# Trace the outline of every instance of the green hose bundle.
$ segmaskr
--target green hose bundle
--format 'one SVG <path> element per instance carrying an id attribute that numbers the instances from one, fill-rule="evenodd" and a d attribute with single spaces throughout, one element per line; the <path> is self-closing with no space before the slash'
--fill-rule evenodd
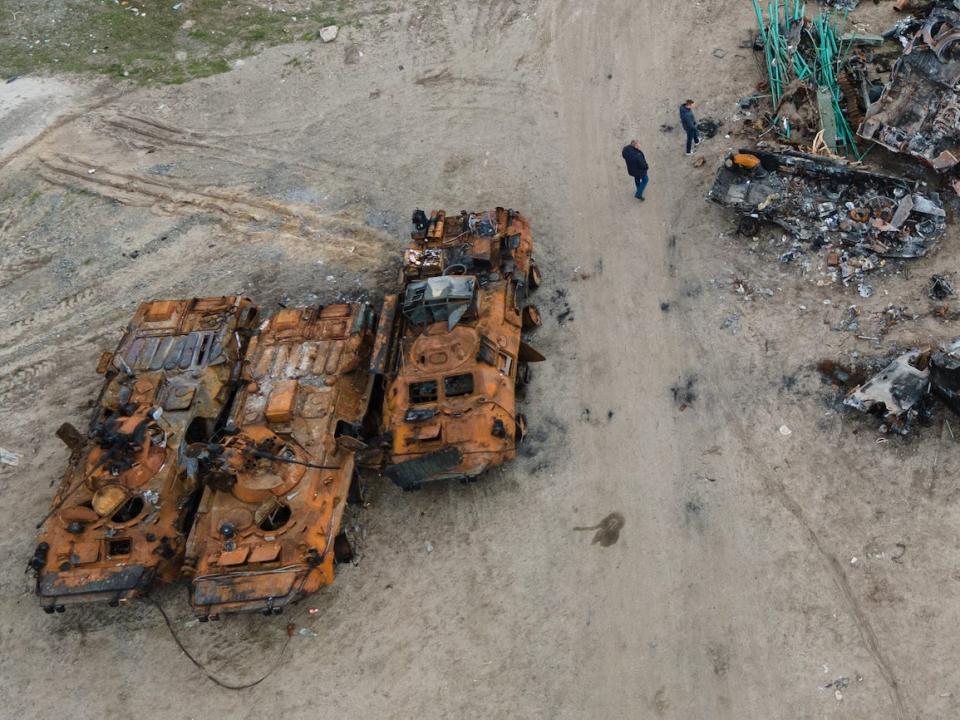
<path id="1" fill-rule="evenodd" d="M 816 84 L 819 95 L 824 96 L 832 108 L 833 122 L 824 119 L 825 132 L 836 133 L 836 138 L 828 138 L 830 147 L 841 146 L 860 160 L 861 155 L 856 145 L 854 133 L 842 108 L 842 93 L 837 79 L 849 59 L 852 43 L 842 41 L 839 25 L 846 23 L 848 11 L 844 10 L 841 15 L 822 12 L 811 21 L 805 18 L 805 3 L 799 0 L 768 0 L 766 15 L 758 0 L 752 0 L 759 29 L 759 38 L 762 44 L 769 88 L 774 108 L 779 106 L 788 85 L 798 79 Z M 783 137 L 790 138 L 789 124 L 775 117 L 774 121 Z"/>

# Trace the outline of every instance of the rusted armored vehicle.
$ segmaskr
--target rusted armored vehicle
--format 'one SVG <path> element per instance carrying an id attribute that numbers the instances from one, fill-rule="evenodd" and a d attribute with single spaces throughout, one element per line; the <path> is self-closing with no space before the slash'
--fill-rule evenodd
<path id="1" fill-rule="evenodd" d="M 72 447 L 71 461 L 42 526 L 31 567 L 37 572 L 37 592 L 45 612 L 62 612 L 67 604 L 100 601 L 115 605 L 129 601 L 156 581 L 172 581 L 178 575 L 200 488 L 196 468 L 185 452 L 189 444 L 208 441 L 225 418 L 238 380 L 241 360 L 257 311 L 250 301 L 240 297 L 214 297 L 202 299 L 153 301 L 140 305 L 114 353 L 105 353 L 97 370 L 106 376 L 87 437 L 72 429 L 72 433 L 57 432 Z"/>
<path id="2" fill-rule="evenodd" d="M 527 294 L 540 284 L 540 273 L 533 260 L 533 244 L 529 224 L 518 212 L 501 208 L 490 211 L 447 216 L 442 210 L 429 216 L 418 210 L 413 217 L 412 241 L 403 258 L 403 295 L 386 298 L 384 317 L 395 316 L 392 338 L 379 335 L 373 365 L 386 376 L 382 423 L 386 447 L 383 458 L 384 473 L 403 489 L 414 489 L 426 482 L 447 479 L 474 479 L 487 468 L 513 459 L 526 430 L 525 418 L 517 409 L 517 388 L 529 380 L 529 363 L 544 358 L 522 341 L 521 333 L 540 324 L 537 308 L 526 303 Z"/>
<path id="3" fill-rule="evenodd" d="M 222 442 L 199 447 L 196 455 L 206 484 L 187 547 L 184 572 L 191 577 L 191 603 L 200 620 L 217 619 L 221 613 L 246 611 L 279 612 L 288 603 L 333 581 L 335 560 L 349 559 L 350 547 L 340 530 L 345 505 L 355 477 L 355 451 L 363 446 L 359 438 L 370 399 L 374 377 L 370 371 L 370 356 L 376 331 L 375 314 L 368 304 L 340 304 L 316 307 L 284 309 L 262 324 L 259 334 L 251 342 L 244 365 L 243 378 Z"/>

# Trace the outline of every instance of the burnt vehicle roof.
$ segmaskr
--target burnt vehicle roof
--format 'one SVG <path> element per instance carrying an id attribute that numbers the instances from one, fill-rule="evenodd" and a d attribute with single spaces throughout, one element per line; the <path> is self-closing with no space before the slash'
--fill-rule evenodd
<path id="1" fill-rule="evenodd" d="M 532 259 L 533 247 L 529 224 L 522 214 L 513 210 L 499 207 L 488 211 L 472 212 L 462 211 L 458 214 L 449 214 L 441 210 L 434 211 L 428 216 L 421 210 L 414 211 L 410 245 L 404 253 L 403 282 L 441 275 L 460 274 L 473 275 L 484 281 L 488 275 L 511 275 L 515 282 L 523 284 Z"/>

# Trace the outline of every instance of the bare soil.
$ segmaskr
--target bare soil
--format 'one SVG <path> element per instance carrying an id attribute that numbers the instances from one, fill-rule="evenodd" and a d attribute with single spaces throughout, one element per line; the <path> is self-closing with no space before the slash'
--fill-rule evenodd
<path id="1" fill-rule="evenodd" d="M 855 363 L 915 343 L 936 344 L 957 334 L 925 295 L 928 276 L 954 270 L 960 253 L 954 226 L 935 254 L 873 274 L 874 296 L 825 282 L 821 256 L 806 266 L 777 261 L 788 245 L 777 231 L 742 239 L 730 214 L 702 202 L 718 161 L 746 139 L 735 133 L 735 102 L 760 80 L 751 53 L 738 47 L 755 22 L 749 1 L 662 3 L 616 0 L 595 4 L 558 0 L 447 0 L 414 6 L 389 5 L 375 23 L 346 27 L 334 43 L 283 44 L 241 61 L 229 72 L 170 87 L 96 86 L 61 75 L 56 117 L 24 101 L 1 105 L 0 214 L 0 445 L 21 454 L 19 466 L 0 466 L 0 716 L 14 718 L 617 718 L 941 719 L 958 716 L 960 461 L 956 439 L 960 422 L 942 413 L 907 438 L 880 436 L 875 420 L 845 413 L 815 367 L 824 359 Z M 279 304 L 378 296 L 392 287 L 412 208 L 481 208 L 497 204 L 518 208 L 532 219 L 545 285 L 538 291 L 545 322 L 533 341 L 545 355 L 529 393 L 530 440 L 519 460 L 470 485 L 436 485 L 411 494 L 374 479 L 371 505 L 356 516 L 363 551 L 356 566 L 341 567 L 335 584 L 279 617 L 242 616 L 200 626 L 192 621 L 182 585 L 155 592 L 183 643 L 219 678 L 238 683 L 273 674 L 254 688 L 234 692 L 212 685 L 180 652 L 153 604 L 41 614 L 25 567 L 40 520 L 68 458 L 53 431 L 63 420 L 83 424 L 98 386 L 95 365 L 140 301 L 152 298 L 244 292 L 270 311 Z M 702 168 L 684 157 L 680 131 L 661 132 L 686 96 L 700 99 L 699 114 L 725 121 L 720 134 L 701 145 Z M 646 203 L 635 202 L 619 148 L 639 136 L 652 168 Z M 869 11 L 881 25 L 895 16 L 886 3 Z M 860 329 L 844 329 L 849 305 L 858 306 Z M 288 622 L 317 633 L 287 637 Z M 906 308 L 893 323 L 887 306 Z"/>

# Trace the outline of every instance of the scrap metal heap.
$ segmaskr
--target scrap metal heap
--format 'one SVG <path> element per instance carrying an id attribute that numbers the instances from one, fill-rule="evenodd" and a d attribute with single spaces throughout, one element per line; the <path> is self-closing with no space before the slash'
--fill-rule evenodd
<path id="1" fill-rule="evenodd" d="M 893 69 L 892 76 L 878 101 L 870 107 L 858 132 L 859 136 L 881 145 L 894 152 L 907 154 L 919 159 L 938 172 L 945 172 L 960 163 L 960 93 L 960 3 L 953 0 L 937 0 L 923 22 L 912 19 L 904 24 L 904 28 L 916 28 Z"/>
<path id="2" fill-rule="evenodd" d="M 906 435 L 915 421 L 928 421 L 935 411 L 935 400 L 939 400 L 954 412 L 960 414 L 960 340 L 956 340 L 946 348 L 936 351 L 926 348 L 915 348 L 894 358 L 890 363 L 868 380 L 850 390 L 843 401 L 845 405 L 882 418 L 883 424 L 880 429 Z"/>
<path id="3" fill-rule="evenodd" d="M 520 214 L 500 207 L 492 211 L 449 216 L 440 210 L 429 217 L 419 209 L 413 216 L 412 242 L 404 256 L 402 298 L 390 297 L 384 310 L 396 316 L 392 341 L 379 337 L 373 364 L 387 376 L 382 420 L 386 443 L 382 459 L 386 475 L 404 489 L 415 489 L 425 482 L 454 478 L 473 479 L 488 468 L 513 459 L 526 430 L 526 419 L 517 411 L 517 388 L 529 381 L 529 362 L 543 360 L 542 356 L 523 342 L 521 332 L 539 325 L 539 314 L 533 305 L 525 304 L 526 296 L 540 284 L 540 273 L 533 259 L 533 244 L 529 224 Z"/>
<path id="4" fill-rule="evenodd" d="M 327 306 L 283 309 L 262 324 L 248 351 L 240 388 L 222 442 L 195 448 L 206 484 L 187 547 L 184 573 L 191 577 L 191 604 L 200 619 L 217 618 L 221 613 L 257 610 L 269 614 L 333 581 L 335 561 L 348 560 L 352 552 L 340 529 L 345 505 L 355 478 L 355 451 L 364 445 L 359 441 L 374 382 L 368 365 L 375 332 L 375 314 L 368 304 L 338 304 Z"/>
<path id="5" fill-rule="evenodd" d="M 199 479 L 185 452 L 188 444 L 211 439 L 230 403 L 249 331 L 255 322 L 256 310 L 247 299 L 232 296 L 188 300 L 148 302 L 140 305 L 114 353 L 105 353 L 97 370 L 106 377 L 86 439 L 74 430 L 71 434 L 72 459 L 45 519 L 30 566 L 37 572 L 37 593 L 46 612 L 63 611 L 66 604 L 105 600 L 114 605 L 130 601 L 156 580 L 170 581 L 177 577 L 199 490 Z"/>
<path id="6" fill-rule="evenodd" d="M 922 184 L 897 177 L 859 169 L 842 160 L 794 152 L 770 153 L 757 150 L 742 150 L 730 155 L 719 169 L 706 199 L 724 207 L 733 209 L 750 225 L 762 220 L 777 224 L 798 240 L 829 251 L 828 264 L 835 267 L 839 278 L 845 281 L 860 273 L 882 265 L 882 258 L 914 258 L 923 256 L 945 232 L 945 213 L 939 195 L 934 192 L 921 192 Z"/>

